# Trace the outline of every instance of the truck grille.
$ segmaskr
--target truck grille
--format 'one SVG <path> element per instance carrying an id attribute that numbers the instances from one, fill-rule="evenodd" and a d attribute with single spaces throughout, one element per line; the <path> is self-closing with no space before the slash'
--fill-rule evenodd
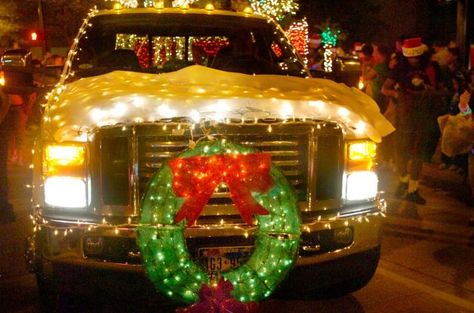
<path id="1" fill-rule="evenodd" d="M 266 135 L 230 135 L 226 136 L 227 139 L 255 149 L 260 152 L 265 152 L 271 154 L 272 158 L 272 162 L 280 168 L 297 193 L 300 200 L 306 201 L 307 175 L 307 151 L 305 148 L 307 145 L 308 136 L 291 135 L 287 134 L 267 136 Z M 175 156 L 188 147 L 189 139 L 185 136 L 169 137 L 171 136 L 147 136 L 139 139 L 140 155 L 139 173 L 140 181 L 140 194 L 144 193 L 147 184 L 149 180 L 160 167 L 170 158 Z M 219 189 L 210 200 L 209 204 L 233 204 L 228 191 L 225 187 Z"/>
<path id="2" fill-rule="evenodd" d="M 282 171 L 295 191 L 300 203 L 308 207 L 311 201 L 326 200 L 340 198 L 340 184 L 342 177 L 342 131 L 334 124 L 328 124 L 317 128 L 314 122 L 298 123 L 272 123 L 272 133 L 268 132 L 268 124 L 227 124 L 213 127 L 212 134 L 218 138 L 222 138 L 271 154 L 273 163 Z M 164 131 L 164 124 L 138 125 L 116 131 L 112 128 L 101 130 L 99 135 L 101 162 L 100 171 L 102 190 L 108 193 L 100 198 L 101 205 L 119 205 L 133 207 L 138 205 L 145 192 L 150 179 L 167 161 L 187 148 L 191 139 L 196 140 L 204 135 L 199 133 L 192 136 L 189 131 L 182 131 L 181 125 L 169 123 Z M 210 215 L 236 215 L 227 187 L 220 187 L 211 198 L 206 208 Z M 124 197 L 123 176 L 128 176 L 129 194 Z M 121 176 L 120 187 L 111 188 L 111 184 L 117 185 L 120 181 L 116 178 Z M 128 149 L 128 153 L 115 153 L 112 151 L 123 151 L 124 147 Z M 129 141 L 124 141 L 125 136 Z"/>

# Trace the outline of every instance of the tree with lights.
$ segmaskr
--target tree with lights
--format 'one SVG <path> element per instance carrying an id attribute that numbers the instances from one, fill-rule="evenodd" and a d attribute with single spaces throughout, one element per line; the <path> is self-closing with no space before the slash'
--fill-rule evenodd
<path id="1" fill-rule="evenodd" d="M 334 50 L 337 45 L 338 38 L 341 32 L 340 30 L 332 28 L 328 26 L 321 32 L 321 42 L 324 50 L 324 54 L 323 67 L 325 72 L 332 72 L 333 70 Z"/>
<path id="2" fill-rule="evenodd" d="M 305 17 L 303 20 L 292 23 L 286 32 L 288 38 L 292 44 L 297 50 L 300 56 L 304 59 L 305 63 L 307 63 L 308 53 L 309 55 L 309 50 L 308 46 L 309 40 L 308 23 Z"/>
<path id="3" fill-rule="evenodd" d="M 0 37 L 1 41 L 5 41 L 5 39 L 9 39 L 13 38 L 15 34 L 19 29 L 18 20 L 15 14 L 11 14 L 17 10 L 16 2 L 12 1 L 2 1 L 0 4 Z M 2 42 L 2 45 L 6 45 L 6 44 Z"/>
<path id="4" fill-rule="evenodd" d="M 249 0 L 250 3 L 253 10 L 258 13 L 269 16 L 273 18 L 278 21 L 281 21 L 285 16 L 290 15 L 295 15 L 299 7 L 298 1 L 288 0 Z"/>

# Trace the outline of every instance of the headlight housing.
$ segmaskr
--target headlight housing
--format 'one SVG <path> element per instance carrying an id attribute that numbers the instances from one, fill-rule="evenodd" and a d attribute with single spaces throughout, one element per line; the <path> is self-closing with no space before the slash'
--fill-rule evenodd
<path id="1" fill-rule="evenodd" d="M 378 177 L 376 173 L 372 171 L 356 171 L 354 172 L 345 173 L 344 178 L 344 182 L 343 184 L 344 188 L 343 193 L 345 200 L 350 201 L 355 201 L 370 200 L 375 198 L 377 194 L 378 190 Z"/>
<path id="2" fill-rule="evenodd" d="M 86 168 L 86 148 L 83 144 L 50 144 L 45 146 L 43 157 L 44 195 L 45 202 L 48 206 L 62 208 L 84 208 L 90 204 L 90 194 Z"/>
<path id="3" fill-rule="evenodd" d="M 346 201 L 360 201 L 373 199 L 376 197 L 378 190 L 378 176 L 373 169 L 375 164 L 376 150 L 376 145 L 373 141 L 367 140 L 358 140 L 354 141 L 348 142 L 346 152 L 346 170 L 344 174 L 343 187 L 343 196 Z"/>
<path id="4" fill-rule="evenodd" d="M 359 140 L 357 141 L 353 141 L 348 143 L 347 148 L 347 170 L 352 171 L 366 170 L 370 170 L 374 167 L 376 154 L 376 145 L 373 141 L 367 140 Z"/>

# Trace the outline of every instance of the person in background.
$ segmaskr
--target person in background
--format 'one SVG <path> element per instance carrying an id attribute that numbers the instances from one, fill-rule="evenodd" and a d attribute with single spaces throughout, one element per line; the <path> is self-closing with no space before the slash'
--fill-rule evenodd
<path id="1" fill-rule="evenodd" d="M 372 93 L 371 97 L 375 100 L 382 114 L 384 114 L 388 108 L 388 98 L 382 92 L 382 87 L 389 73 L 389 67 L 388 62 L 389 54 L 389 48 L 381 44 L 374 44 L 374 49 L 373 56 L 375 64 L 374 66 L 363 78 L 366 85 L 371 85 L 368 88 Z M 380 146 L 379 161 L 380 165 L 390 167 L 394 158 L 395 152 L 393 148 L 393 136 L 389 136 L 384 138 Z"/>
<path id="2" fill-rule="evenodd" d="M 389 75 L 382 88 L 382 93 L 397 100 L 398 104 L 397 111 L 396 134 L 397 166 L 400 182 L 394 194 L 398 197 L 403 197 L 407 200 L 419 204 L 425 204 L 426 200 L 419 194 L 418 183 L 421 176 L 423 161 L 427 152 L 428 129 L 434 119 L 431 104 L 437 83 L 436 71 L 431 64 L 427 46 L 422 42 L 420 37 L 405 39 L 402 49 L 403 56 Z"/>
<path id="3" fill-rule="evenodd" d="M 9 109 L 9 104 L 8 97 L 0 89 L 0 223 L 4 223 L 13 222 L 15 219 L 15 215 L 13 211 L 13 207 L 8 201 L 8 172 L 7 168 L 8 152 L 8 138 L 10 131 L 10 125 L 7 123 L 5 118 Z"/>
<path id="4" fill-rule="evenodd" d="M 469 77 L 464 73 L 458 70 L 454 75 L 452 79 L 453 83 L 452 84 L 454 93 L 451 98 L 449 103 L 448 110 L 448 114 L 453 116 L 457 115 L 462 112 L 461 108 L 464 108 L 464 103 L 466 103 L 466 100 L 462 101 L 462 98 L 466 99 L 466 93 L 469 93 L 469 99 L 471 90 L 469 84 Z M 467 155 L 458 155 L 453 157 L 449 157 L 442 152 L 441 158 L 442 162 L 439 167 L 440 169 L 444 169 L 448 168 L 459 173 L 459 174 L 464 175 L 467 171 Z M 470 101 L 470 100 L 467 100 L 467 104 Z"/>
<path id="5" fill-rule="evenodd" d="M 446 44 L 444 42 L 440 41 L 435 41 L 432 46 L 434 52 L 431 58 L 433 62 L 437 62 L 441 68 L 447 65 L 447 60 L 448 48 Z"/>
<path id="6" fill-rule="evenodd" d="M 470 139 L 474 134 L 474 121 L 472 115 L 474 104 L 474 99 L 472 98 L 472 94 L 473 90 L 469 84 L 467 88 L 461 95 L 460 94 L 458 107 L 460 115 L 466 119 L 470 120 L 470 128 L 471 134 Z M 469 206 L 474 206 L 474 143 L 470 142 L 471 146 L 471 150 L 465 155 L 466 167 L 466 175 L 468 186 L 468 197 L 467 202 Z M 472 214 L 468 222 L 468 226 L 474 226 L 474 214 Z"/>
<path id="7" fill-rule="evenodd" d="M 372 70 L 375 65 L 375 61 L 373 55 L 374 50 L 372 45 L 367 43 L 363 44 L 358 55 L 361 65 L 361 74 L 362 80 L 363 78 L 368 76 L 368 73 Z M 371 84 L 367 84 L 365 80 L 364 81 L 365 92 L 372 97 L 373 93 Z"/>
<path id="8" fill-rule="evenodd" d="M 13 94 L 8 94 L 8 98 L 10 103 L 10 108 L 8 113 L 7 120 L 11 120 L 13 125 L 11 134 L 9 137 L 8 150 L 9 148 L 9 161 L 13 164 L 21 166 L 25 166 L 26 157 L 25 156 L 27 153 L 25 143 L 27 128 L 27 124 L 33 108 L 33 106 L 36 100 L 36 93 L 31 93 L 27 95 Z"/>
<path id="9" fill-rule="evenodd" d="M 367 88 L 371 91 L 371 97 L 375 100 L 379 107 L 382 114 L 385 110 L 387 105 L 386 98 L 381 92 L 382 86 L 388 76 L 389 72 L 388 61 L 389 52 L 388 47 L 379 44 L 374 46 L 373 53 L 373 67 L 369 69 L 364 74 L 363 79 L 366 85 L 371 85 Z"/>

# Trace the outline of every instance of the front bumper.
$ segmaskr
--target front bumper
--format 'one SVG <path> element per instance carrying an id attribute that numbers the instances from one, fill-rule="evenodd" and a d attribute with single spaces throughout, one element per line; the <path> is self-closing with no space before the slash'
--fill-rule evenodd
<path id="1" fill-rule="evenodd" d="M 36 232 L 26 254 L 28 263 L 32 265 L 33 270 L 45 273 L 52 272 L 55 266 L 65 265 L 77 267 L 126 272 L 144 272 L 139 250 L 136 244 L 136 225 L 75 224 L 40 219 L 44 222 L 35 225 Z M 338 210 L 338 214 L 332 214 L 330 209 L 326 215 L 303 218 L 300 251 L 296 266 L 307 266 L 332 261 L 355 254 L 370 250 L 380 246 L 384 203 L 382 199 L 375 202 L 363 204 L 343 210 Z M 235 245 L 247 245 L 252 242 L 252 232 L 256 229 L 216 225 L 215 227 L 191 228 L 187 229 L 188 247 L 192 256 L 194 247 L 206 242 L 216 246 L 223 246 L 231 243 Z"/>

